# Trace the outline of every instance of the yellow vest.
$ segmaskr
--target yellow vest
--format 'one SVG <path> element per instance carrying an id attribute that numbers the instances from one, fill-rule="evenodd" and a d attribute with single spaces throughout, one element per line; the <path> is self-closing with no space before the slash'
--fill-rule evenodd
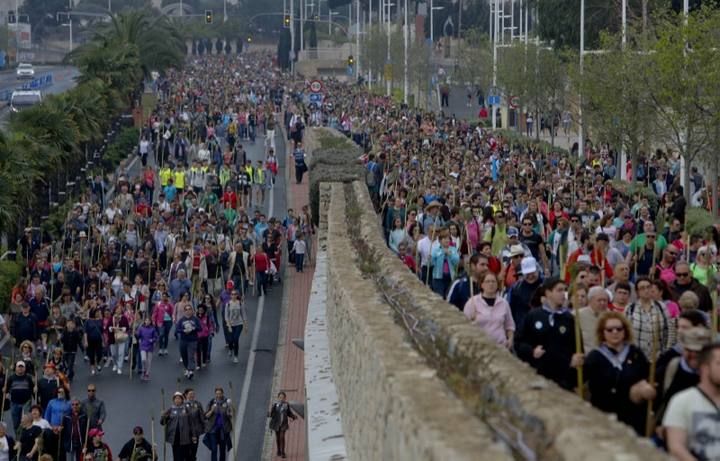
<path id="1" fill-rule="evenodd" d="M 173 175 L 172 170 L 170 170 L 170 168 L 165 167 L 160 170 L 159 175 L 161 186 L 165 187 L 168 183 L 169 177 L 170 179 Z"/>
<path id="2" fill-rule="evenodd" d="M 185 171 L 183 170 L 179 170 L 174 172 L 174 185 L 175 185 L 177 189 L 184 189 L 185 183 Z"/>
<path id="3" fill-rule="evenodd" d="M 255 170 L 255 174 L 253 177 L 253 183 L 256 184 L 260 184 L 260 185 L 264 184 L 264 170 L 261 168 L 256 168 Z"/>

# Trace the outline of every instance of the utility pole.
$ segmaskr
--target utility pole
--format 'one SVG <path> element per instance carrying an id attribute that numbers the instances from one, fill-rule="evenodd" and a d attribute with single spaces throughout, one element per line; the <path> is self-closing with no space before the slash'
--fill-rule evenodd
<path id="1" fill-rule="evenodd" d="M 358 80 L 361 75 L 360 61 L 361 57 L 360 46 L 360 40 L 361 26 L 360 28 L 361 20 L 361 15 L 360 0 L 356 0 L 356 54 L 355 61 L 356 77 Z"/>
<path id="2" fill-rule="evenodd" d="M 305 48 L 304 35 L 304 23 L 305 19 L 304 2 L 307 0 L 300 0 L 300 36 L 300 50 L 301 54 L 303 52 Z"/>
<path id="3" fill-rule="evenodd" d="M 492 81 L 493 91 L 497 92 L 495 89 L 497 85 L 497 45 L 499 25 L 499 6 L 498 4 L 499 0 L 494 0 L 494 26 L 493 49 L 493 70 Z M 497 104 L 493 104 L 491 113 L 492 121 L 492 129 L 495 130 L 497 126 L 496 125 L 496 118 Z M 487 96 L 490 96 L 489 92 Z"/>
<path id="4" fill-rule="evenodd" d="M 583 74 L 584 58 L 584 44 L 585 0 L 580 0 L 580 44 L 579 67 L 581 79 Z M 582 92 L 579 96 L 578 115 L 578 156 L 581 157 L 584 155 L 584 133 L 582 113 Z"/>
<path id="5" fill-rule="evenodd" d="M 228 17 L 227 12 L 227 0 L 223 0 L 223 23 L 227 22 Z"/>
<path id="6" fill-rule="evenodd" d="M 408 50 L 409 40 L 408 17 L 408 1 L 406 0 L 404 2 L 404 24 L 403 28 L 404 50 L 404 70 L 403 95 L 403 100 L 406 105 L 408 104 L 409 83 L 408 70 Z"/>
<path id="7" fill-rule="evenodd" d="M 290 52 L 291 64 L 291 72 L 293 76 L 295 72 L 295 32 L 294 9 L 294 0 L 290 0 L 290 28 L 291 48 Z"/>
<path id="8" fill-rule="evenodd" d="M 386 63 L 389 65 L 391 61 L 390 46 L 391 48 L 391 37 L 390 26 L 391 28 L 390 15 L 391 11 L 390 10 L 391 5 L 390 0 L 385 0 L 385 6 L 388 8 L 385 11 L 385 15 L 387 31 L 387 50 Z M 390 96 L 391 92 L 392 78 L 388 79 L 386 77 L 386 96 Z"/>
<path id="9" fill-rule="evenodd" d="M 369 39 L 369 35 L 372 31 L 372 7 L 373 1 L 371 0 L 368 3 L 369 7 L 368 16 L 368 23 L 366 29 L 366 39 Z M 372 88 L 372 77 L 373 79 L 372 71 L 372 67 L 369 63 L 368 68 L 368 89 L 371 90 Z"/>

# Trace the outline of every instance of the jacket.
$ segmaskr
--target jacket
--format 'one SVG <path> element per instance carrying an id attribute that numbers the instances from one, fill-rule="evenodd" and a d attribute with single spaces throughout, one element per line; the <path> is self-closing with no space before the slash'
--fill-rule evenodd
<path id="1" fill-rule="evenodd" d="M 207 411 L 205 414 L 205 432 L 210 433 L 215 431 L 217 425 L 221 425 L 222 429 L 225 434 L 231 433 L 233 428 L 233 407 L 230 399 L 225 398 L 220 400 L 213 399 L 208 402 L 207 407 Z"/>
<path id="2" fill-rule="evenodd" d="M 70 412 L 63 417 L 62 430 L 63 444 L 67 449 L 74 448 L 81 449 L 85 442 L 86 431 L 87 427 L 87 415 L 83 412 L 78 413 L 74 426 L 73 424 L 73 414 Z M 76 445 L 72 446 L 73 441 Z"/>
<path id="3" fill-rule="evenodd" d="M 271 408 L 269 415 L 270 419 L 269 428 L 274 431 L 286 431 L 289 427 L 289 423 L 288 418 L 295 419 L 296 417 L 290 407 L 288 402 L 280 401 L 276 401 Z"/>
<path id="4" fill-rule="evenodd" d="M 180 406 L 173 406 L 167 410 L 161 417 L 160 424 L 165 426 L 165 442 L 174 445 L 188 445 L 192 443 L 192 436 L 190 418 L 190 413 L 186 405 L 184 404 Z"/>
<path id="5" fill-rule="evenodd" d="M 154 308 L 152 314 L 152 324 L 159 328 L 163 326 L 165 314 L 168 314 L 171 322 L 173 317 L 174 311 L 174 307 L 172 303 L 163 303 L 161 300 Z"/>
<path id="6" fill-rule="evenodd" d="M 90 418 L 90 428 L 102 428 L 102 425 L 97 422 L 101 420 L 104 423 L 106 419 L 106 411 L 104 401 L 95 398 L 91 400 L 86 398 L 81 405 L 84 413 Z"/>
<path id="7" fill-rule="evenodd" d="M 56 398 L 51 400 L 48 404 L 43 417 L 49 422 L 52 427 L 61 426 L 66 415 L 70 414 L 71 410 L 71 405 L 69 400 Z"/>
<path id="8" fill-rule="evenodd" d="M 460 258 L 456 247 L 448 246 L 449 254 L 445 254 L 444 250 L 440 245 L 432 249 L 432 261 L 433 279 L 443 279 L 443 263 L 447 260 L 449 267 L 450 275 L 453 280 L 456 276 L 457 268 Z"/>
<path id="9" fill-rule="evenodd" d="M 137 329 L 136 336 L 139 342 L 140 351 L 149 352 L 153 351 L 155 343 L 157 342 L 159 337 L 157 329 L 153 326 L 142 325 Z"/>
<path id="10" fill-rule="evenodd" d="M 185 401 L 185 404 L 188 410 L 188 418 L 191 429 L 191 436 L 197 438 L 205 432 L 205 413 L 201 403 L 197 400 Z"/>
<path id="11" fill-rule="evenodd" d="M 447 299 L 448 302 L 456 307 L 461 311 L 463 311 L 465 305 L 471 296 L 470 283 L 468 276 L 466 275 L 454 281 L 448 292 Z M 473 295 L 480 293 L 480 286 L 473 280 Z"/>

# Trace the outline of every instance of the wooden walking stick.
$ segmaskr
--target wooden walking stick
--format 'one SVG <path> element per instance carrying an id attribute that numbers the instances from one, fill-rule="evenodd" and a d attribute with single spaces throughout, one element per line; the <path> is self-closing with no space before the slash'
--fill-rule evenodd
<path id="1" fill-rule="evenodd" d="M 583 353 L 583 349 L 582 334 L 580 325 L 579 306 L 575 302 L 573 307 L 574 313 L 575 353 Z M 577 377 L 577 393 L 580 398 L 584 400 L 584 390 L 583 367 L 579 365 L 576 369 Z"/>
<path id="2" fill-rule="evenodd" d="M 151 437 L 152 457 L 152 461 L 156 461 L 157 459 L 156 449 L 155 434 L 155 422 L 154 415 L 152 415 L 151 418 Z"/>
<path id="3" fill-rule="evenodd" d="M 658 327 L 657 322 L 653 319 L 653 337 L 652 350 L 648 382 L 653 386 L 655 385 L 657 356 L 659 351 L 659 341 L 657 327 Z M 646 428 L 645 433 L 646 437 L 650 437 L 654 429 L 653 398 L 647 401 L 646 422 Z"/>
<path id="4" fill-rule="evenodd" d="M 82 451 L 83 455 L 83 460 L 85 454 L 87 450 L 89 432 L 90 428 L 90 422 L 92 418 L 92 408 L 93 407 L 89 406 L 89 410 L 90 410 L 87 416 L 86 426 L 85 437 Z"/>
<path id="5" fill-rule="evenodd" d="M 162 415 L 164 416 L 166 410 L 165 409 L 165 393 L 164 388 L 161 388 L 161 401 Z M 163 438 L 163 461 L 167 461 L 167 457 L 166 442 L 164 436 Z M 154 424 L 153 426 L 153 433 L 154 431 Z M 154 423 L 154 418 L 153 421 Z"/>

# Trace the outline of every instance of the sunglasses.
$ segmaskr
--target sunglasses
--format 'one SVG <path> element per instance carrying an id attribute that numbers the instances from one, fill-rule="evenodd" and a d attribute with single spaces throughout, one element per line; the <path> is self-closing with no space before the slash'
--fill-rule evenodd
<path id="1" fill-rule="evenodd" d="M 625 330 L 625 328 L 621 326 L 619 327 L 608 327 L 604 328 L 604 331 L 608 333 L 617 332 L 621 332 Z"/>
<path id="2" fill-rule="evenodd" d="M 676 273 L 676 276 L 679 277 L 685 277 L 689 276 L 689 273 L 687 272 L 684 272 L 680 273 Z"/>

